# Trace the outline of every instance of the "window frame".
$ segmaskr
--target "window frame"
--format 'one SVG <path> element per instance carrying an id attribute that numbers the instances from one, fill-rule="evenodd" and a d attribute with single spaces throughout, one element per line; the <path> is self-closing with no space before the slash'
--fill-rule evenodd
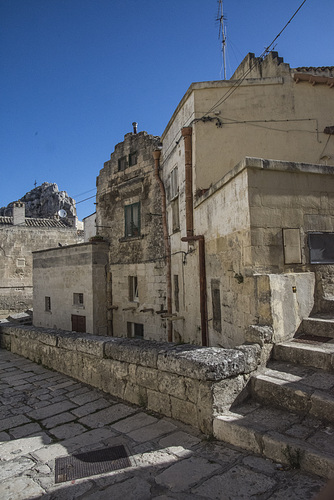
<path id="1" fill-rule="evenodd" d="M 49 296 L 45 296 L 45 312 L 50 312 L 52 311 L 51 306 L 51 297 Z"/>
<path id="2" fill-rule="evenodd" d="M 73 306 L 82 307 L 84 307 L 84 293 L 78 293 L 74 292 L 73 295 Z"/>
<path id="3" fill-rule="evenodd" d="M 138 277 L 136 276 L 130 275 L 132 276 L 128 276 L 128 297 L 130 302 L 139 302 L 138 280 Z"/>
<path id="4" fill-rule="evenodd" d="M 124 230 L 125 234 L 125 238 L 129 238 L 138 237 L 141 235 L 141 231 L 140 202 L 129 204 L 124 206 L 124 219 L 125 226 Z M 134 222 L 135 208 L 137 211 L 137 220 Z"/>

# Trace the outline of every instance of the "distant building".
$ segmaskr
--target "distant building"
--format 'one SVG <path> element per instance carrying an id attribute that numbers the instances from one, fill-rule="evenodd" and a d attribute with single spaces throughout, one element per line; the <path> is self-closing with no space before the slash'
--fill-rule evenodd
<path id="1" fill-rule="evenodd" d="M 89 239 L 96 235 L 96 212 L 94 212 L 94 213 L 84 218 L 82 222 L 83 222 L 84 236 L 84 241 L 88 243 Z"/>
<path id="2" fill-rule="evenodd" d="M 0 315 L 5 316 L 12 312 L 20 312 L 32 307 L 33 303 L 32 262 L 32 251 L 54 247 L 70 245 L 83 241 L 83 234 L 74 227 L 68 225 L 60 217 L 48 218 L 25 218 L 25 204 L 17 201 L 12 208 L 12 216 L 0 216 Z"/>

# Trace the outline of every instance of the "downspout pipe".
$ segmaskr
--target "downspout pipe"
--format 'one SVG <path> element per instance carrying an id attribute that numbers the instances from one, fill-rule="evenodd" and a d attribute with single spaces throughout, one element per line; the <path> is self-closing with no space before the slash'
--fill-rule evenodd
<path id="1" fill-rule="evenodd" d="M 164 185 L 159 173 L 160 159 L 161 153 L 160 149 L 153 152 L 153 156 L 155 164 L 155 176 L 160 188 L 161 194 L 162 221 L 163 227 L 164 245 L 165 249 L 166 261 L 166 268 L 167 302 L 167 313 L 171 315 L 172 313 L 172 300 L 171 267 L 171 251 L 169 238 L 168 233 L 167 219 L 166 200 L 166 194 Z M 168 342 L 172 342 L 172 324 L 169 320 L 168 325 Z"/>
<path id="2" fill-rule="evenodd" d="M 197 235 L 199 236 L 186 237 L 182 237 L 180 241 L 191 243 L 189 242 L 199 241 L 199 266 L 200 288 L 200 304 L 201 324 L 202 342 L 202 346 L 209 346 L 208 335 L 208 323 L 207 300 L 207 287 L 206 276 L 205 253 L 205 240 L 204 235 Z"/>
<path id="3" fill-rule="evenodd" d="M 187 237 L 191 237 L 194 233 L 193 214 L 193 194 L 192 163 L 192 127 L 184 127 L 181 132 L 184 139 L 185 161 L 185 190 L 186 212 L 186 229 Z"/>
<path id="4" fill-rule="evenodd" d="M 202 343 L 203 346 L 208 346 L 208 324 L 207 301 L 206 267 L 205 262 L 205 240 L 204 235 L 195 236 L 194 233 L 193 210 L 193 188 L 192 165 L 192 127 L 184 127 L 182 130 L 182 135 L 184 139 L 185 159 L 185 185 L 186 207 L 186 237 L 181 238 L 181 241 L 191 243 L 197 241 L 199 242 L 199 267 L 200 289 L 200 307 L 201 321 Z"/>

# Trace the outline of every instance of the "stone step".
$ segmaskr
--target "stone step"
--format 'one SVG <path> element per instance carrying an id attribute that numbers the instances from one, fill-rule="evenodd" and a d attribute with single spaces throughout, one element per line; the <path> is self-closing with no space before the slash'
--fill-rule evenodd
<path id="1" fill-rule="evenodd" d="M 264 404 L 315 417 L 327 422 L 334 423 L 334 373 L 329 373 L 322 370 L 285 363 L 277 362 L 270 362 L 267 368 L 253 377 L 251 383 L 251 395 L 253 399 Z"/>
<path id="2" fill-rule="evenodd" d="M 313 336 L 326 338 L 326 337 L 334 339 L 334 319 L 332 315 L 322 314 L 321 316 L 320 314 L 315 317 L 304 318 L 298 330 L 298 335 L 303 334 L 309 335 Z"/>
<path id="3" fill-rule="evenodd" d="M 334 372 L 334 341 L 330 341 L 325 343 L 321 342 L 315 342 L 300 338 L 296 338 L 291 341 L 274 345 L 272 357 L 275 360 L 288 362 L 294 364 L 298 364 L 315 368 L 318 368 L 330 372 Z"/>
<path id="4" fill-rule="evenodd" d="M 296 468 L 328 478 L 334 474 L 334 427 L 310 416 L 306 416 L 274 408 L 262 406 L 258 402 L 251 401 L 223 414 L 216 416 L 213 425 L 213 433 L 215 438 L 246 450 L 263 456 L 292 468 Z"/>

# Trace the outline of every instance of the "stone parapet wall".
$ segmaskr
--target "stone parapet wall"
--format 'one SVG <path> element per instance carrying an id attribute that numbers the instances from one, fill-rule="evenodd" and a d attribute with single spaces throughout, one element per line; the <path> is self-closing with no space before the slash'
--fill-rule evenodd
<path id="1" fill-rule="evenodd" d="M 234 349 L 206 348 L 189 345 L 181 345 L 135 339 L 111 338 L 55 330 L 5 324 L 0 326 L 1 347 L 102 390 L 124 400 L 189 424 L 206 433 L 211 433 L 214 415 L 230 407 L 238 395 L 244 388 L 252 372 L 257 369 L 260 359 L 261 350 L 257 344 L 240 346 Z"/>

